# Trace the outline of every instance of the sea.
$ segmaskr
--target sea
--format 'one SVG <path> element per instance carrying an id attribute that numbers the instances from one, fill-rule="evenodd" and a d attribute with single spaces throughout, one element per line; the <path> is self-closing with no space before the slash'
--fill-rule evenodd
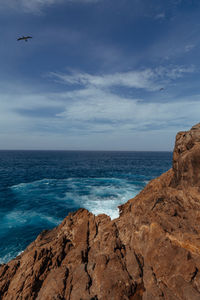
<path id="1" fill-rule="evenodd" d="M 113 220 L 119 216 L 118 206 L 137 195 L 145 186 L 149 181 L 171 168 L 172 162 L 172 152 L 140 152 L 96 151 L 0 151 L 0 264 L 5 263 L 15 257 L 25 249 L 37 236 L 43 229 L 50 229 L 60 224 L 69 212 L 73 212 L 80 208 L 85 208 L 96 215 L 104 213 L 109 215 Z"/>

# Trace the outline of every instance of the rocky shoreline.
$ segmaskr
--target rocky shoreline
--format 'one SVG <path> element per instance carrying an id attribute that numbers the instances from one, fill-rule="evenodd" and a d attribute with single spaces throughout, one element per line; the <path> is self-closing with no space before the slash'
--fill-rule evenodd
<path id="1" fill-rule="evenodd" d="M 158 178 L 151 181 L 140 194 L 120 207 L 120 214 L 119 218 L 112 220 L 106 215 L 96 216 L 84 209 L 68 215 L 59 226 L 49 231 L 43 231 L 34 242 L 29 245 L 23 253 L 8 263 L 0 266 L 0 299 L 4 300 L 19 299 L 37 299 L 46 300 L 50 299 L 87 300 L 200 300 L 200 294 L 200 157 L 200 124 L 196 124 L 189 131 L 177 133 L 173 157 L 173 168 Z"/>

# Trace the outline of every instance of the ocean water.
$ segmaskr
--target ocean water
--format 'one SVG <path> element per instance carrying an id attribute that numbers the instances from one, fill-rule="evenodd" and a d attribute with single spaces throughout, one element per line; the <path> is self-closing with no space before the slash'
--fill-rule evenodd
<path id="1" fill-rule="evenodd" d="M 125 202 L 140 192 L 149 181 L 166 171 L 171 167 L 172 157 L 172 152 L 125 152 L 59 151 L 0 151 L 0 263 L 7 262 L 25 249 L 28 244 L 33 241 L 40 232 L 45 229 L 50 229 L 56 226 L 66 217 L 69 212 L 74 211 L 82 206 L 95 214 L 105 213 L 111 216 L 112 219 L 118 217 L 118 210 L 117 206 Z"/>

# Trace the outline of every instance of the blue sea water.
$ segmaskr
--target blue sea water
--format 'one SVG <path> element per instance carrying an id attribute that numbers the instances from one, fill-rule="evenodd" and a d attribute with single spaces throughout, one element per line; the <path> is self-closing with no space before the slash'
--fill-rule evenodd
<path id="1" fill-rule="evenodd" d="M 171 168 L 172 152 L 124 152 L 60 151 L 0 151 L 0 263 L 4 263 L 11 259 L 24 250 L 27 245 L 34 240 L 39 233 L 43 230 L 52 228 L 59 224 L 69 213 L 83 207 L 96 214 L 105 213 L 116 219 L 118 215 L 118 210 L 117 206 L 125 202 L 136 195 L 152 179 Z"/>

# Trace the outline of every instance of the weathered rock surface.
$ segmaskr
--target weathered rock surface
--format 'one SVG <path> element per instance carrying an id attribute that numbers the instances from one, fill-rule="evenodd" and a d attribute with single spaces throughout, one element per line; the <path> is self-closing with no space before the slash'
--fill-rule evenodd
<path id="1" fill-rule="evenodd" d="M 26 300 L 33 299 L 48 300 L 52 299 L 85 300 L 200 300 L 200 145 L 200 123 L 189 131 L 178 133 L 173 156 L 173 168 L 158 178 L 150 182 L 140 194 L 120 207 L 120 217 L 111 221 L 109 217 L 105 215 L 96 216 L 83 209 L 68 215 L 60 226 L 50 231 L 44 231 L 38 237 L 22 254 L 6 264 L 0 266 L 0 299 L 22 299 Z"/>

